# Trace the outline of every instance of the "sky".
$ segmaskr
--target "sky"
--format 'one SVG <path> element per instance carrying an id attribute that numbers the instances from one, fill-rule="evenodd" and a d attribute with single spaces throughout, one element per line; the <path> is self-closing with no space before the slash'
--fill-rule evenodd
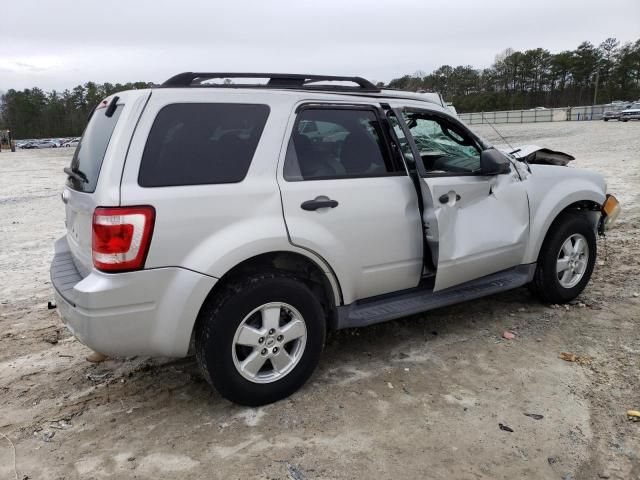
<path id="1" fill-rule="evenodd" d="M 518 50 L 541 47 L 554 52 L 576 48 L 583 41 L 588 40 L 597 45 L 611 35 L 623 42 L 640 39 L 640 0 L 482 0 L 314 0 L 234 0 L 230 1 L 210 0 L 2 0 L 0 11 L 0 90 L 40 87 L 45 90 L 70 88 L 88 81 L 103 82 L 151 81 L 159 83 L 177 73 L 185 71 L 216 71 L 308 73 L 363 76 L 374 81 L 385 81 L 418 71 L 430 72 L 443 64 L 489 67 L 498 53 L 507 48 Z"/>

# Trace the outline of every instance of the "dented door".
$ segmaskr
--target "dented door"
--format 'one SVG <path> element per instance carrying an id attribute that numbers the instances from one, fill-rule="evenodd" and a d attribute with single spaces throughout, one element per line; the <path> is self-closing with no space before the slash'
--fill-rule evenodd
<path id="1" fill-rule="evenodd" d="M 440 290 L 518 265 L 522 262 L 529 225 L 529 210 L 526 192 L 513 166 L 512 173 L 492 176 L 453 176 L 424 178 L 431 200 L 431 209 L 425 209 L 425 220 L 430 228 L 430 235 L 433 241 L 437 240 L 437 270 L 434 290 Z"/>
<path id="2" fill-rule="evenodd" d="M 431 256 L 431 263 L 426 258 L 425 265 L 436 265 L 434 291 L 446 289 L 520 264 L 523 260 L 529 228 L 529 204 L 526 190 L 513 163 L 508 174 L 488 175 L 482 173 L 481 162 L 482 142 L 456 119 L 445 113 L 418 108 L 394 108 L 389 115 L 403 156 L 411 162 L 411 172 L 419 185 L 423 206 L 423 225 L 427 247 L 426 254 Z"/>

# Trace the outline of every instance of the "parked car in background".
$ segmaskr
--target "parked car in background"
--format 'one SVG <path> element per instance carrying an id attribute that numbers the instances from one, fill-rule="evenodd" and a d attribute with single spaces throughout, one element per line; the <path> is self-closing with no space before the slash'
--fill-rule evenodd
<path id="1" fill-rule="evenodd" d="M 30 140 L 23 140 L 16 142 L 16 147 L 23 149 L 34 149 L 55 148 L 62 147 L 67 139 L 32 139 Z"/>
<path id="2" fill-rule="evenodd" d="M 627 108 L 621 111 L 619 118 L 619 121 L 625 122 L 629 120 L 640 120 L 640 102 L 636 102 Z"/>
<path id="3" fill-rule="evenodd" d="M 63 145 L 63 147 L 77 147 L 77 144 L 78 146 L 80 140 L 77 138 L 66 141 Z"/>
<path id="4" fill-rule="evenodd" d="M 380 89 L 363 78 L 283 74 L 183 73 L 168 80 L 160 88 L 125 91 L 107 98 L 95 109 L 69 167 L 61 199 L 65 202 L 67 234 L 56 241 L 51 276 L 58 312 L 69 330 L 82 342 L 101 353 L 114 356 L 145 355 L 184 357 L 192 345 L 204 378 L 226 398 L 245 405 L 259 405 L 285 398 L 303 385 L 318 364 L 328 330 L 362 327 L 528 285 L 541 301 L 550 304 L 570 302 L 585 289 L 597 259 L 597 235 L 610 226 L 620 209 L 600 173 L 534 162 L 533 151 L 520 158 L 501 152 L 472 132 L 440 101 L 407 92 Z M 267 84 L 208 88 L 201 82 L 214 78 L 247 78 L 268 78 Z M 350 81 L 354 86 L 325 84 Z"/>
<path id="5" fill-rule="evenodd" d="M 615 103 L 617 104 L 612 104 L 608 106 L 605 110 L 603 114 L 602 120 L 606 122 L 610 120 L 618 120 L 620 116 L 621 112 L 631 105 L 627 103 Z"/>

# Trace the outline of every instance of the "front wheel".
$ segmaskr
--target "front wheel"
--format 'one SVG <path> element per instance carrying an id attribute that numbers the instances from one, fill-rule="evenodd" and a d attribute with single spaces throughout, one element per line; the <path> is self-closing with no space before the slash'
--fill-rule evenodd
<path id="1" fill-rule="evenodd" d="M 565 213 L 556 220 L 549 231 L 540 251 L 531 289 L 543 302 L 551 304 L 568 302 L 574 299 L 584 290 L 590 279 L 595 263 L 597 251 L 595 230 L 587 217 L 576 213 Z"/>
<path id="2" fill-rule="evenodd" d="M 324 345 L 326 325 L 324 311 L 317 298 L 306 285 L 295 278 L 279 273 L 263 273 L 250 276 L 242 281 L 231 284 L 208 300 L 201 312 L 196 333 L 196 357 L 206 380 L 216 388 L 222 396 L 236 403 L 251 406 L 268 404 L 289 396 L 303 385 L 317 366 Z"/>

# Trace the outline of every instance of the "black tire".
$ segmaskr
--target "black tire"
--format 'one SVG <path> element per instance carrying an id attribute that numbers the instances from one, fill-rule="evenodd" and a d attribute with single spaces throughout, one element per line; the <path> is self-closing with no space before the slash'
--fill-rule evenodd
<path id="1" fill-rule="evenodd" d="M 585 216 L 577 213 L 568 212 L 560 215 L 553 223 L 544 241 L 539 254 L 534 278 L 529 286 L 531 290 L 544 304 L 559 304 L 566 303 L 574 299 L 584 290 L 590 279 L 595 263 L 597 252 L 596 234 L 593 226 Z M 588 247 L 589 256 L 586 268 L 580 281 L 571 288 L 565 288 L 560 283 L 556 269 L 556 264 L 560 250 L 565 241 L 574 234 L 580 234 L 586 238 Z"/>
<path id="2" fill-rule="evenodd" d="M 610 120 L 607 118 L 602 119 L 606 122 Z"/>
<path id="3" fill-rule="evenodd" d="M 326 322 L 323 309 L 317 298 L 305 284 L 293 277 L 282 272 L 254 274 L 240 281 L 231 283 L 210 297 L 201 310 L 196 327 L 195 344 L 196 357 L 204 377 L 224 398 L 236 403 L 249 406 L 258 406 L 274 402 L 289 396 L 300 388 L 312 374 L 318 363 L 324 346 L 326 331 Z M 295 308 L 302 315 L 306 328 L 306 343 L 300 359 L 293 369 L 281 378 L 270 383 L 255 383 L 241 376 L 233 361 L 234 337 L 238 328 L 247 315 L 257 308 L 270 302 L 284 302 Z"/>
<path id="4" fill-rule="evenodd" d="M 622 119 L 619 121 L 626 122 L 629 120 L 627 119 Z"/>

